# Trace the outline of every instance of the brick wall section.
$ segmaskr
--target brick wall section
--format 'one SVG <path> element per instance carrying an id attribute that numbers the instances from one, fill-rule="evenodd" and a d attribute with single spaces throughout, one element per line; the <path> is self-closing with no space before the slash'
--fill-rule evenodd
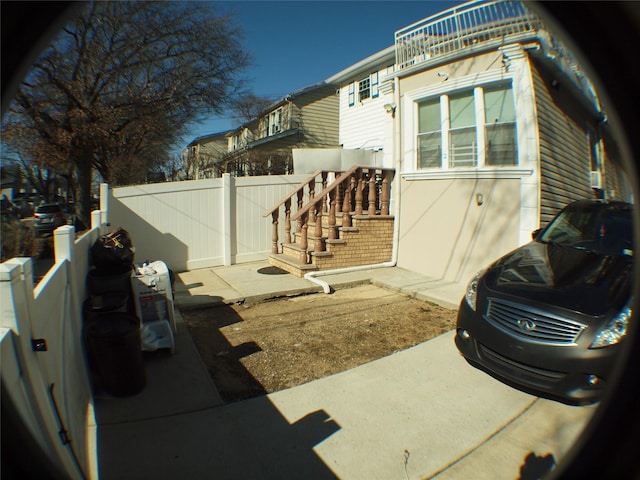
<path id="1" fill-rule="evenodd" d="M 387 262 L 391 260 L 393 241 L 393 234 L 394 216 L 375 216 L 371 217 L 364 215 L 362 216 L 354 216 L 352 221 L 353 229 L 341 229 L 339 236 L 341 241 L 334 243 L 327 241 L 325 250 L 333 255 L 312 255 L 312 263 L 320 270 L 326 270 Z"/>

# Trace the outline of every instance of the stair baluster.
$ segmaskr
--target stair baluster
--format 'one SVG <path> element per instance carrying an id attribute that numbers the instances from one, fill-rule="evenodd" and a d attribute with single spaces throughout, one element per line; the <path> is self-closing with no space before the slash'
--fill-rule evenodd
<path id="1" fill-rule="evenodd" d="M 386 169 L 383 173 L 382 185 L 381 198 L 381 210 L 380 215 L 389 215 L 390 186 L 390 177 L 392 173 Z"/>
<path id="2" fill-rule="evenodd" d="M 284 205 L 285 209 L 285 232 L 284 243 L 289 244 L 291 243 L 291 200 L 290 198 L 285 201 Z"/>
<path id="3" fill-rule="evenodd" d="M 342 220 L 342 227 L 352 227 L 351 217 L 352 205 L 352 194 L 354 179 L 354 175 L 350 175 L 344 183 L 345 187 L 345 191 L 342 211 L 343 215 Z"/>
<path id="4" fill-rule="evenodd" d="M 329 194 L 329 204 L 328 227 L 328 239 L 334 240 L 338 238 L 336 224 L 336 191 L 340 189 L 338 188 L 330 191 Z"/>
<path id="5" fill-rule="evenodd" d="M 279 209 L 277 209 L 272 212 L 272 254 L 279 254 L 278 241 L 278 225 Z"/>
<path id="6" fill-rule="evenodd" d="M 324 245 L 322 235 L 322 219 L 323 221 L 322 207 L 323 201 L 318 200 L 314 206 L 310 211 L 315 211 L 314 251 L 315 253 L 319 253 L 324 251 Z"/>
<path id="7" fill-rule="evenodd" d="M 300 244 L 299 262 L 302 266 L 308 264 L 308 251 L 307 253 L 308 245 L 308 222 L 309 216 L 307 212 L 306 212 L 301 215 L 300 223 L 301 221 L 301 225 Z"/>
<path id="8" fill-rule="evenodd" d="M 368 214 L 373 217 L 376 213 L 376 176 L 375 169 L 371 168 L 368 173 L 369 177 L 368 206 Z"/>

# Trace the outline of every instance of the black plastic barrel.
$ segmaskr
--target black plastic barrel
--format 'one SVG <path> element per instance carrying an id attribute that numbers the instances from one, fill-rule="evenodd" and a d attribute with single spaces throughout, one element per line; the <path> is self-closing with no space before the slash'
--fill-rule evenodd
<path id="1" fill-rule="evenodd" d="M 88 352 L 91 358 L 99 386 L 107 393 L 116 396 L 127 396 L 134 395 L 143 390 L 146 384 L 146 380 L 141 347 L 141 338 L 139 322 L 135 316 L 125 312 L 103 313 L 86 326 L 86 337 Z"/>
<path id="2" fill-rule="evenodd" d="M 111 292 L 121 292 L 129 294 L 131 290 L 131 280 L 132 268 L 126 268 L 117 272 L 107 271 L 96 269 L 88 271 L 87 282 L 90 293 L 94 295 L 100 295 Z"/>
<path id="3" fill-rule="evenodd" d="M 127 311 L 128 305 L 130 298 L 129 293 L 118 291 L 109 292 L 99 295 L 92 295 L 83 303 L 83 312 L 85 320 L 85 323 L 90 323 L 90 321 L 96 318 L 101 314 L 117 312 L 123 312 Z"/>

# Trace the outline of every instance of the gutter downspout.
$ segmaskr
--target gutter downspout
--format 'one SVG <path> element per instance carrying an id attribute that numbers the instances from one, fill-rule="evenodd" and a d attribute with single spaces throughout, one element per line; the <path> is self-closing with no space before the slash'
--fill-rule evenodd
<path id="1" fill-rule="evenodd" d="M 398 255 L 399 233 L 400 193 L 400 156 L 398 152 L 400 141 L 400 129 L 397 123 L 399 118 L 400 107 L 398 85 L 398 76 L 394 77 L 394 102 L 397 109 L 392 120 L 393 124 L 392 143 L 392 149 L 393 163 L 396 167 L 396 174 L 392 185 L 393 199 L 394 229 L 391 261 L 369 265 L 363 265 L 316 272 L 310 272 L 304 275 L 304 278 L 322 287 L 325 294 L 333 293 L 330 286 L 326 281 L 319 278 L 321 276 L 331 275 L 376 269 L 396 266 Z"/>

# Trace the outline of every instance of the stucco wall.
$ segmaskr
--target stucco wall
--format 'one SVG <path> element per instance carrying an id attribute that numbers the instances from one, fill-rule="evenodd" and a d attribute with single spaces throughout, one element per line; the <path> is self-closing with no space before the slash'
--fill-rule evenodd
<path id="1" fill-rule="evenodd" d="M 436 278 L 451 281 L 466 282 L 475 272 L 503 254 L 518 246 L 518 229 L 520 221 L 520 179 L 468 179 L 412 180 L 402 179 L 400 185 L 402 192 L 399 222 L 399 243 L 398 266 Z M 477 205 L 477 194 L 483 195 L 483 205 Z"/>

